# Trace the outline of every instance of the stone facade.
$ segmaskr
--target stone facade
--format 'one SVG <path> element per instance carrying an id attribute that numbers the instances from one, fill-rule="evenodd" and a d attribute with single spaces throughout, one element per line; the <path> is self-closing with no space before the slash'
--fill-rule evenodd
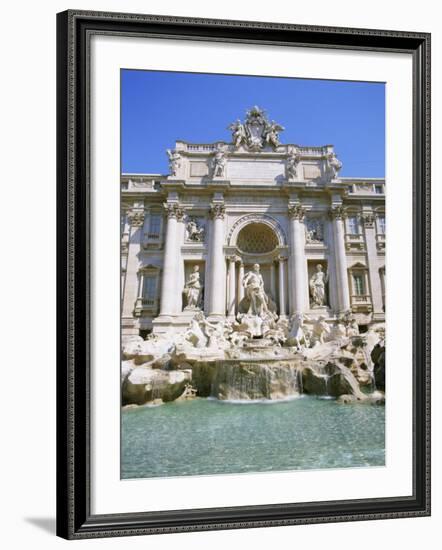
<path id="1" fill-rule="evenodd" d="M 279 134 L 284 128 L 266 117 L 263 111 L 255 107 L 248 112 L 244 122 L 238 121 L 231 125 L 232 141 L 200 144 L 177 141 L 174 150 L 168 150 L 170 174 L 123 174 L 121 178 L 121 246 L 122 326 L 123 338 L 153 333 L 179 332 L 187 328 L 196 312 L 202 311 L 210 324 L 239 318 L 247 289 L 243 284 L 245 276 L 258 263 L 268 306 L 275 318 L 285 319 L 301 313 L 308 319 L 322 318 L 331 324 L 351 310 L 360 327 L 385 320 L 385 181 L 381 179 L 338 177 L 342 164 L 336 156 L 332 145 L 306 147 L 280 143 Z"/>

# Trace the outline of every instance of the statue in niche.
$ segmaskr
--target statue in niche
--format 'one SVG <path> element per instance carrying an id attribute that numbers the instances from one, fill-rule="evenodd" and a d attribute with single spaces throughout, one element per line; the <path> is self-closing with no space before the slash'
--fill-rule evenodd
<path id="1" fill-rule="evenodd" d="M 243 142 L 244 144 L 247 142 L 247 138 L 246 131 L 244 126 L 239 119 L 228 127 L 232 132 L 232 141 L 237 149 Z"/>
<path id="2" fill-rule="evenodd" d="M 306 243 L 321 243 L 324 241 L 323 226 L 322 222 L 320 220 L 310 219 L 306 221 Z"/>
<path id="3" fill-rule="evenodd" d="M 339 171 L 341 170 L 343 165 L 342 163 L 337 157 L 335 153 L 330 153 L 327 158 L 329 167 L 332 177 L 332 179 L 336 179 L 338 176 Z"/>
<path id="4" fill-rule="evenodd" d="M 194 218 L 190 218 L 186 226 L 188 240 L 196 242 L 203 242 L 204 240 L 205 228 L 197 222 Z"/>
<path id="5" fill-rule="evenodd" d="M 249 302 L 249 307 L 246 315 L 254 315 L 263 318 L 269 315 L 270 313 L 268 306 L 268 301 L 269 299 L 264 289 L 264 284 L 262 276 L 260 272 L 260 268 L 259 264 L 254 264 L 252 272 L 251 270 L 243 277 L 242 284 L 245 289 L 245 294 Z"/>
<path id="6" fill-rule="evenodd" d="M 213 166 L 213 177 L 225 177 L 225 170 L 227 162 L 226 156 L 226 152 L 220 147 L 218 147 L 214 155 Z"/>
<path id="7" fill-rule="evenodd" d="M 181 165 L 181 155 L 175 150 L 173 150 L 167 149 L 167 154 L 169 159 L 169 163 L 170 171 L 172 176 L 177 176 L 178 171 Z"/>
<path id="8" fill-rule="evenodd" d="M 186 305 L 185 309 L 196 309 L 200 308 L 203 286 L 200 280 L 199 267 L 198 265 L 195 265 L 192 272 L 189 276 L 186 282 L 184 287 L 183 292 L 186 298 Z"/>
<path id="9" fill-rule="evenodd" d="M 298 175 L 298 166 L 300 159 L 300 155 L 293 146 L 290 150 L 290 155 L 286 162 L 286 173 L 287 179 L 296 179 Z"/>
<path id="10" fill-rule="evenodd" d="M 322 264 L 316 264 L 316 271 L 311 278 L 309 284 L 312 301 L 312 307 L 321 307 L 326 305 L 326 285 L 328 281 L 328 274 L 323 272 Z"/>

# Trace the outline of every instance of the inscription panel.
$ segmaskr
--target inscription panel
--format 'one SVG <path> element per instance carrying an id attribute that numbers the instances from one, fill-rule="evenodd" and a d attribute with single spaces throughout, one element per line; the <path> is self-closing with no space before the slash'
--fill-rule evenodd
<path id="1" fill-rule="evenodd" d="M 305 180 L 309 180 L 316 179 L 321 177 L 321 171 L 318 165 L 304 165 L 303 168 L 304 178 Z"/>
<path id="2" fill-rule="evenodd" d="M 193 177 L 203 177 L 208 175 L 208 167 L 206 163 L 204 162 L 191 162 L 190 165 L 190 176 Z"/>
<path id="3" fill-rule="evenodd" d="M 232 180 L 236 179 L 241 180 L 271 180 L 276 182 L 284 177 L 284 171 L 285 167 L 283 161 L 253 160 L 229 160 L 227 168 L 227 175 L 228 179 Z"/>

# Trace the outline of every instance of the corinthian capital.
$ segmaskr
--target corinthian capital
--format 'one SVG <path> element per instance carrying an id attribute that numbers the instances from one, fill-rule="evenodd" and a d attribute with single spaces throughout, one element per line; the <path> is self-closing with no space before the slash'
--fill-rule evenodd
<path id="1" fill-rule="evenodd" d="M 329 212 L 329 214 L 331 219 L 344 219 L 346 216 L 346 210 L 344 206 L 342 205 L 339 205 L 332 207 Z"/>
<path id="2" fill-rule="evenodd" d="M 128 220 L 132 227 L 141 227 L 143 224 L 145 215 L 144 210 L 132 210 L 127 213 Z"/>
<path id="3" fill-rule="evenodd" d="M 288 214 L 291 219 L 295 219 L 301 221 L 303 221 L 305 214 L 305 210 L 300 204 L 296 204 L 294 205 L 290 205 L 288 208 Z"/>
<path id="4" fill-rule="evenodd" d="M 177 219 L 179 221 L 183 219 L 184 215 L 185 212 L 183 207 L 177 203 L 164 203 L 164 206 L 166 213 L 168 219 L 173 218 Z"/>
<path id="5" fill-rule="evenodd" d="M 225 211 L 225 205 L 223 204 L 212 204 L 210 208 L 210 213 L 211 217 L 215 219 L 216 218 L 224 219 Z"/>
<path id="6" fill-rule="evenodd" d="M 375 214 L 371 212 L 363 212 L 361 216 L 363 222 L 366 228 L 371 228 L 374 226 L 375 220 Z"/>

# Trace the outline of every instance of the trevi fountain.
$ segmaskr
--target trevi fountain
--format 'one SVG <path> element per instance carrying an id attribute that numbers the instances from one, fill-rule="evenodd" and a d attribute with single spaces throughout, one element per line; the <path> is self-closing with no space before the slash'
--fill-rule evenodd
<path id="1" fill-rule="evenodd" d="M 384 182 L 338 177 L 342 165 L 331 146 L 313 147 L 280 144 L 279 134 L 284 128 L 267 118 L 263 110 L 253 107 L 244 120 L 231 124 L 232 141 L 203 144 L 180 142 L 169 152 L 169 175 L 123 175 L 122 180 L 122 452 L 122 478 L 136 478 L 376 466 L 385 465 L 385 312 L 384 301 L 385 253 Z"/>
<path id="2" fill-rule="evenodd" d="M 277 318 L 275 305 L 265 291 L 258 263 L 243 277 L 244 295 L 236 319 L 214 323 L 208 320 L 200 308 L 202 287 L 197 268 L 190 274 L 184 290 L 187 302 L 186 310 L 193 313 L 188 328 L 178 334 L 152 334 L 146 338 L 134 337 L 124 343 L 122 368 L 123 440 L 124 477 L 142 477 L 378 465 L 384 464 L 385 338 L 383 324 L 376 324 L 362 335 L 352 313 L 345 314 L 331 326 L 322 314 L 312 318 L 297 312 L 290 320 Z M 310 282 L 312 301 L 320 308 L 325 300 L 325 277 L 319 265 Z"/>

